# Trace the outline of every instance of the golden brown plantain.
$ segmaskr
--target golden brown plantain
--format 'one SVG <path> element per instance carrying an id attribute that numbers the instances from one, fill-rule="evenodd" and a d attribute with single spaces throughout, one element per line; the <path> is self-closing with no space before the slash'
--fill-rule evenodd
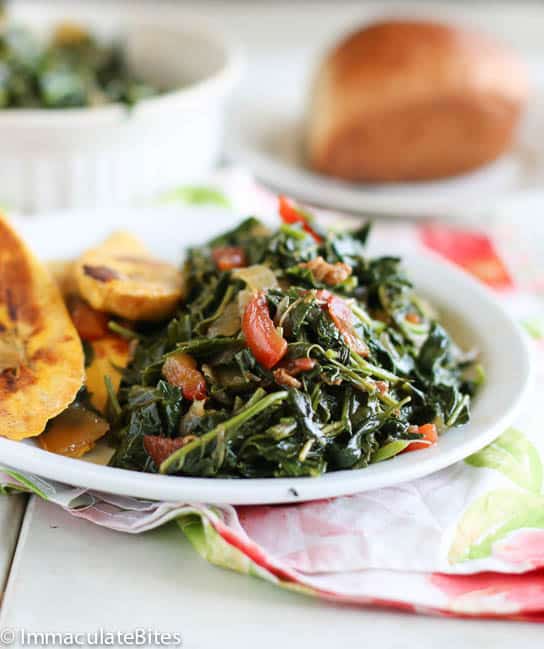
<path id="1" fill-rule="evenodd" d="M 86 369 L 86 387 L 90 394 L 91 404 L 100 412 L 104 414 L 108 400 L 108 396 L 105 384 L 105 377 L 109 375 L 114 393 L 118 391 L 122 376 L 122 371 L 128 363 L 131 357 L 131 347 L 128 341 L 112 333 L 89 343 L 92 348 L 92 359 L 90 364 Z"/>
<path id="2" fill-rule="evenodd" d="M 97 441 L 103 437 L 109 429 L 109 425 L 107 421 L 92 411 L 76 403 L 70 406 L 49 423 L 45 431 L 37 439 L 40 446 L 47 451 L 74 458 L 80 458 L 94 447 Z"/>
<path id="3" fill-rule="evenodd" d="M 80 340 L 68 314 L 57 285 L 44 266 L 40 264 L 4 218 L 0 215 L 0 435 L 16 440 L 39 435 L 49 420 L 64 410 L 74 399 L 84 380 L 84 356 Z"/>
<path id="4" fill-rule="evenodd" d="M 104 318 L 104 331 L 100 332 L 100 324 L 93 317 L 89 323 L 89 314 L 102 315 L 102 312 L 94 311 L 87 305 L 88 313 L 78 307 L 85 304 L 78 296 L 79 291 L 74 273 L 76 264 L 73 260 L 48 262 L 47 266 L 57 283 L 65 300 L 71 317 L 82 340 L 86 341 L 91 349 L 92 358 L 90 364 L 86 368 L 86 386 L 90 396 L 90 402 L 98 411 L 104 414 L 108 400 L 108 396 L 105 383 L 105 377 L 109 375 L 114 393 L 118 391 L 122 376 L 122 371 L 127 365 L 131 357 L 131 346 L 128 341 L 116 334 L 107 330 L 107 314 Z M 46 433 L 41 436 L 39 442 L 50 440 L 54 438 Z M 58 435 L 56 421 L 51 423 L 55 431 L 55 443 Z M 63 440 L 69 436 L 64 428 Z M 79 435 L 79 430 L 76 426 L 74 434 Z"/>
<path id="5" fill-rule="evenodd" d="M 89 351 L 91 357 L 86 359 L 86 386 L 89 393 L 91 403 L 98 411 L 105 413 L 108 396 L 105 383 L 105 377 L 109 376 L 113 390 L 117 393 L 122 377 L 122 372 L 129 362 L 135 341 L 131 344 L 124 338 L 108 329 L 108 323 L 110 319 L 109 314 L 95 310 L 79 297 L 72 290 L 68 290 L 65 299 L 70 316 L 81 339 Z M 60 276 L 60 283 L 63 279 L 61 271 Z M 75 264 L 71 262 L 71 269 Z M 68 277 L 72 272 L 68 271 Z"/>
<path id="6" fill-rule="evenodd" d="M 174 311 L 183 293 L 183 279 L 181 271 L 173 265 L 158 260 L 152 256 L 140 240 L 127 232 L 118 232 L 113 234 L 100 245 L 85 252 L 75 265 L 75 275 L 80 294 L 95 309 L 108 312 L 130 320 L 159 320 L 165 318 Z"/>
<path id="7" fill-rule="evenodd" d="M 90 395 L 91 405 L 104 414 L 108 398 L 104 377 L 109 376 L 114 392 L 118 390 L 123 370 L 127 365 L 131 357 L 131 351 L 136 341 L 131 344 L 126 339 L 111 331 L 108 326 L 110 316 L 94 309 L 83 300 L 71 293 L 66 300 L 68 310 L 75 327 L 81 339 L 86 346 L 86 376 L 86 386 Z"/>

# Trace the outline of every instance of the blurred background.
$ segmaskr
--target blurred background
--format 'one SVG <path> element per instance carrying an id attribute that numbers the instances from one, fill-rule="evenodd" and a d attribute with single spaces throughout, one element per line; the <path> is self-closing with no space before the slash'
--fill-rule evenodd
<path id="1" fill-rule="evenodd" d="M 129 121 L 102 107 L 85 116 L 82 111 L 34 111 L 24 119 L 14 110 L 0 114 L 0 132 L 5 148 L 0 155 L 0 204 L 28 213 L 52 209 L 127 204 L 149 200 L 180 184 L 202 178 L 218 164 L 237 163 L 269 186 L 317 204 L 353 212 L 403 215 L 481 213 L 503 197 L 538 191 L 544 180 L 543 109 L 541 89 L 544 79 L 544 2 L 429 1 L 425 2 L 322 1 L 162 0 L 18 0 L 4 3 L 8 19 L 38 30 L 68 20 L 83 24 L 98 37 L 122 39 L 143 77 L 180 89 L 133 106 Z M 394 17 L 436 20 L 450 25 L 481 30 L 510 48 L 526 67 L 532 94 L 514 145 L 497 162 L 467 175 L 423 183 L 348 183 L 309 170 L 304 151 L 307 119 L 311 106 L 311 88 L 320 64 L 330 49 L 343 35 L 375 20 Z M 196 87 L 201 80 L 222 77 L 222 92 L 204 97 L 196 109 Z M 168 38 L 148 33 L 151 25 L 170 32 Z"/>

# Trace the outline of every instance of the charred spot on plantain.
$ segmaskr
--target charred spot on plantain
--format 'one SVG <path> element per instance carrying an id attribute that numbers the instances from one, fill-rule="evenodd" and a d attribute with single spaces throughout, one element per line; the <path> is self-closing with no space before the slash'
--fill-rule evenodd
<path id="1" fill-rule="evenodd" d="M 0 401 L 2 398 L 2 394 L 14 393 L 36 382 L 36 377 L 30 369 L 24 366 L 22 366 L 16 370 L 12 369 L 4 370 L 0 375 Z"/>
<path id="2" fill-rule="evenodd" d="M 19 322 L 24 321 L 30 324 L 37 322 L 40 316 L 32 286 L 32 274 L 30 265 L 26 261 L 8 256 L 0 260 L 0 303 L 5 305 L 8 318 L 12 322 Z M 1 237 L 2 251 L 17 250 L 20 244 L 15 234 L 7 228 L 2 228 Z"/>
<path id="3" fill-rule="evenodd" d="M 10 368 L 0 373 L 0 395 L 3 391 L 5 393 L 14 392 L 17 388 L 17 380 L 18 378 L 16 369 Z"/>
<path id="4" fill-rule="evenodd" d="M 13 322 L 17 321 L 18 310 L 17 305 L 14 298 L 13 292 L 11 288 L 6 288 L 5 293 L 5 302 L 8 315 L 9 319 Z"/>
<path id="5" fill-rule="evenodd" d="M 52 365 L 59 361 L 59 356 L 52 349 L 43 348 L 38 350 L 32 355 L 31 360 L 33 362 L 43 362 Z"/>
<path id="6" fill-rule="evenodd" d="M 5 330 L 0 337 L 0 372 L 7 370 L 12 370 L 17 372 L 20 366 L 26 362 L 26 351 L 24 343 L 19 339 L 16 333 Z"/>
<path id="7" fill-rule="evenodd" d="M 114 270 L 106 266 L 100 266 L 84 265 L 83 268 L 85 274 L 93 279 L 104 283 L 118 279 L 120 279 L 120 275 Z"/>

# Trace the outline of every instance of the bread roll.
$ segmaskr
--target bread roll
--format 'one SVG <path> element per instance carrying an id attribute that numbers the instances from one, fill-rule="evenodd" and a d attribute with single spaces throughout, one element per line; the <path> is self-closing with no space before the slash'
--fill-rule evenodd
<path id="1" fill-rule="evenodd" d="M 318 172 L 353 181 L 409 181 L 440 178 L 465 172 L 496 159 L 511 145 L 519 119 L 528 97 L 528 84 L 525 69 L 513 52 L 482 34 L 465 29 L 430 22 L 397 20 L 377 23 L 361 29 L 343 41 L 329 54 L 318 72 L 310 109 L 307 137 L 308 164 Z"/>

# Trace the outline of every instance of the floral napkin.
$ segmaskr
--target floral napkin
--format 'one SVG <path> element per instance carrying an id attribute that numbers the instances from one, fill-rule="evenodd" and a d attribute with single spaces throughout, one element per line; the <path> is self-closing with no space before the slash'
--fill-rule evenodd
<path id="1" fill-rule="evenodd" d="M 373 237 L 386 243 L 394 238 L 396 246 L 423 253 L 432 250 L 455 262 L 487 284 L 528 332 L 538 371 L 534 393 L 517 422 L 489 446 L 456 465 L 416 481 L 361 494 L 294 505 L 237 507 L 144 501 L 75 488 L 5 468 L 0 469 L 0 491 L 29 491 L 62 507 L 75 516 L 121 532 L 142 533 L 174 519 L 197 550 L 208 562 L 268 580 L 278 586 L 338 602 L 396 608 L 421 613 L 544 621 L 544 492 L 543 488 L 544 436 L 536 402 L 544 388 L 544 327 L 543 276 L 537 260 L 518 249 L 510 225 L 502 221 L 488 226 L 486 232 L 434 223 L 405 224 L 377 223 Z M 178 188 L 161 198 L 161 203 L 190 203 L 204 215 L 211 204 L 241 213 L 269 214 L 276 209 L 275 197 L 238 169 L 219 173 L 205 185 Z M 322 219 L 337 218 L 329 212 L 321 212 Z"/>

